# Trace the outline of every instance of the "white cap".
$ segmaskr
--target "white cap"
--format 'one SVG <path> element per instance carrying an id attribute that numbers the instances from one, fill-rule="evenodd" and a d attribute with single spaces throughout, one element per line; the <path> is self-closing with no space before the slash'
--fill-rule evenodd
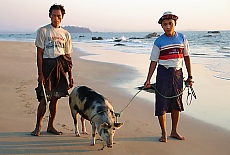
<path id="1" fill-rule="evenodd" d="M 164 19 L 172 19 L 176 21 L 178 18 L 178 16 L 177 16 L 170 11 L 165 11 L 167 12 L 164 12 L 162 16 L 159 20 L 158 23 L 161 24 Z"/>
<path id="2" fill-rule="evenodd" d="M 168 11 L 164 12 L 162 16 L 169 15 L 174 15 L 171 11 Z"/>

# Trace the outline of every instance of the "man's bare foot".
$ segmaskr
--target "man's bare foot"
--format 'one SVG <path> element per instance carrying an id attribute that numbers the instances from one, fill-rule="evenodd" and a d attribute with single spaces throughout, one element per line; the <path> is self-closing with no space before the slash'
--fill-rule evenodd
<path id="1" fill-rule="evenodd" d="M 31 132 L 31 135 L 34 136 L 40 136 L 40 130 L 37 128 L 35 128 L 35 130 Z"/>
<path id="2" fill-rule="evenodd" d="M 171 133 L 170 137 L 173 138 L 180 140 L 185 140 L 185 137 L 182 136 L 177 133 Z"/>
<path id="3" fill-rule="evenodd" d="M 52 127 L 48 127 L 47 130 L 48 133 L 52 133 L 56 135 L 62 135 L 63 133 L 64 132 L 58 131 L 56 129 Z"/>
<path id="4" fill-rule="evenodd" d="M 167 140 L 167 136 L 166 135 L 162 135 L 162 137 L 158 140 L 161 142 L 165 142 L 166 144 Z"/>

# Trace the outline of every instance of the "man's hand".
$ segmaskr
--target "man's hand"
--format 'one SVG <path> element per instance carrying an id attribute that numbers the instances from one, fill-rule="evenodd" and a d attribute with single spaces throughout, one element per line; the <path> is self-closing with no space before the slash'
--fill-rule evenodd
<path id="1" fill-rule="evenodd" d="M 144 84 L 144 88 L 149 88 L 150 86 L 150 81 L 146 80 L 146 82 Z"/>
<path id="2" fill-rule="evenodd" d="M 192 87 L 192 86 L 194 82 L 194 80 L 193 82 L 191 78 L 187 78 L 186 83 L 186 85 L 190 86 L 188 87 Z"/>
<path id="3" fill-rule="evenodd" d="M 73 87 L 74 83 L 73 77 L 72 79 L 70 76 L 69 81 L 69 89 Z"/>
<path id="4" fill-rule="evenodd" d="M 38 80 L 36 80 L 40 83 L 44 83 L 45 79 L 43 75 L 43 74 L 39 75 L 38 76 Z"/>

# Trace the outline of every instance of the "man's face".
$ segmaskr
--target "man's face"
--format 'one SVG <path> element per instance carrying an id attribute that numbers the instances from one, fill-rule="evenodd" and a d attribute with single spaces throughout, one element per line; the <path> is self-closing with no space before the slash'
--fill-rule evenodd
<path id="1" fill-rule="evenodd" d="M 52 27 L 53 26 L 56 28 L 58 28 L 63 18 L 61 11 L 62 10 L 53 10 L 51 16 L 50 15 Z"/>
<path id="2" fill-rule="evenodd" d="M 163 20 L 161 25 L 164 31 L 166 36 L 174 36 L 175 22 L 173 19 L 165 19 Z"/>

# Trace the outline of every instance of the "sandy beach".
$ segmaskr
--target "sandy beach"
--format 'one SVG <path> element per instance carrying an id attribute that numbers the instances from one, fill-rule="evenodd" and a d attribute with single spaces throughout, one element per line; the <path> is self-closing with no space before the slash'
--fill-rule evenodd
<path id="1" fill-rule="evenodd" d="M 119 121 L 126 123 L 120 129 L 116 131 L 113 148 L 105 148 L 101 151 L 98 150 L 102 147 L 103 142 L 98 140 L 95 146 L 90 146 L 91 135 L 84 135 L 75 138 L 73 121 L 71 116 L 67 98 L 60 99 L 55 124 L 57 129 L 63 131 L 64 135 L 59 136 L 46 133 L 48 112 L 43 120 L 41 135 L 40 137 L 31 136 L 30 132 L 34 129 L 36 118 L 37 102 L 34 89 L 37 84 L 36 50 L 33 42 L 10 42 L 0 41 L 0 66 L 1 70 L 0 81 L 0 96 L 1 100 L 0 107 L 0 154 L 10 155 L 17 154 L 34 154 L 38 155 L 57 154 L 61 155 L 66 154 L 79 154 L 86 155 L 90 154 L 99 155 L 150 155 L 154 154 L 161 155 L 198 155 L 196 154 L 205 155 L 228 155 L 230 151 L 229 142 L 230 144 L 230 131 L 217 126 L 212 125 L 188 116 L 185 109 L 181 116 L 179 127 L 180 134 L 186 137 L 186 141 L 181 141 L 169 138 L 167 143 L 160 143 L 158 140 L 161 134 L 157 119 L 154 115 L 154 103 L 142 98 L 138 96 L 133 100 L 131 105 L 125 110 Z M 136 75 L 136 69 L 131 67 L 109 63 L 86 60 L 79 57 L 83 56 L 88 54 L 83 52 L 75 50 L 72 55 L 74 64 L 73 73 L 75 82 L 75 86 L 80 85 L 86 85 L 94 89 L 102 94 L 112 102 L 115 111 L 119 111 L 129 102 L 133 95 L 115 86 L 115 83 L 123 83 L 126 81 L 133 80 Z M 195 101 L 195 107 L 198 103 L 211 102 L 217 100 L 217 96 L 227 92 L 229 86 L 219 90 L 230 83 L 216 78 L 205 78 L 204 76 L 212 75 L 213 73 L 202 65 L 194 64 L 193 69 L 195 77 L 200 80 L 196 83 L 196 89 L 199 94 L 200 99 Z M 220 104 L 228 101 L 228 96 L 225 95 L 218 99 Z M 167 129 L 169 135 L 170 133 L 170 115 L 167 115 Z M 217 95 L 213 93 L 205 93 L 209 89 L 218 90 Z M 90 123 L 87 121 L 88 132 L 91 133 Z M 212 82 L 212 86 L 208 85 Z"/>

